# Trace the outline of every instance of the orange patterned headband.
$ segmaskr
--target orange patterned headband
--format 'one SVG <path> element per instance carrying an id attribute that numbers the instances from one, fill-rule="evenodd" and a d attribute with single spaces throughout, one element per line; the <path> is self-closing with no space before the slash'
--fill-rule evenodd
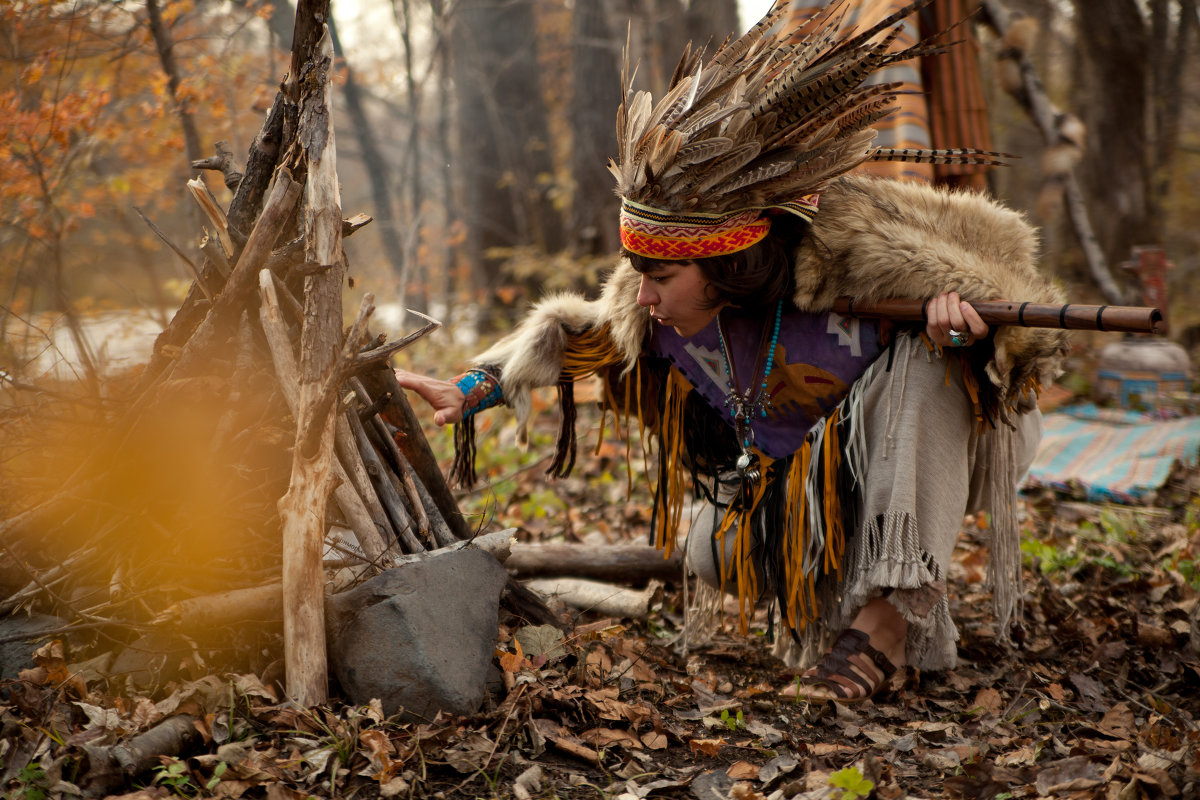
<path id="1" fill-rule="evenodd" d="M 764 238 L 770 229 L 770 217 L 763 216 L 764 208 L 750 208 L 722 214 L 708 214 L 702 213 L 676 214 L 623 199 L 620 215 L 620 232 L 622 245 L 628 252 L 656 259 L 680 261 L 730 254 L 749 248 Z M 817 211 L 818 195 L 806 195 L 797 201 L 771 206 L 812 221 Z"/>

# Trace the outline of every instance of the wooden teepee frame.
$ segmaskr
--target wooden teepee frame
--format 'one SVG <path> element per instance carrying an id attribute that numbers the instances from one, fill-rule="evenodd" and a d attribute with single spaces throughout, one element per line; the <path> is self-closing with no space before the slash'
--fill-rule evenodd
<path id="1" fill-rule="evenodd" d="M 226 148 L 194 167 L 222 170 L 235 196 L 224 210 L 198 180 L 189 185 L 213 228 L 201 247 L 206 257 L 186 298 L 163 334 L 123 413 L 113 423 L 120 433 L 94 448 L 61 483 L 65 488 L 0 524 L 0 544 L 28 572 L 29 584 L 0 602 L 0 614 L 35 605 L 94 624 L 177 633 L 193 641 L 203 622 L 233 627 L 240 617 L 282 617 L 286 692 L 303 706 L 323 703 L 328 693 L 324 601 L 327 580 L 323 562 L 332 526 L 353 530 L 355 543 L 343 549 L 357 579 L 397 565 L 424 552 L 459 546 L 472 535 L 386 359 L 438 325 L 432 321 L 419 332 L 389 344 L 369 334 L 372 296 L 364 296 L 352 327 L 343 332 L 342 289 L 347 264 L 341 240 L 370 220 L 343 219 L 338 186 L 333 115 L 333 52 L 328 28 L 329 0 L 301 0 L 298 5 L 290 68 L 241 171 Z M 274 474 L 254 488 L 287 491 L 259 520 L 262 535 L 247 547 L 269 569 L 239 571 L 238 554 L 231 555 L 231 578 L 214 595 L 211 582 L 201 590 L 141 592 L 137 602 L 75 609 L 64 592 L 50 591 L 50 576 L 88 570 L 91 582 L 138 572 L 130 546 L 151 508 L 171 510 L 172 497 L 134 498 L 127 508 L 116 507 L 103 492 L 111 466 L 133 456 L 155 468 L 157 453 L 128 453 L 148 441 L 161 448 L 163 435 L 138 436 L 157 411 L 212 384 L 222 388 L 218 402 L 197 404 L 210 415 L 182 423 L 211 430 L 212 454 L 245 447 L 263 428 L 291 427 L 271 453 L 291 449 L 290 473 Z M 74 554 L 47 554 L 50 530 L 78 516 L 80 507 L 103 508 L 104 520 L 91 510 L 83 526 L 93 532 Z M 168 542 L 191 535 L 177 518 L 153 522 Z M 221 504 L 244 488 L 240 485 L 211 500 Z M 162 572 L 161 545 L 152 571 Z M 172 573 L 186 578 L 186 564 Z M 507 537 L 493 537 L 502 550 Z M 94 488 L 103 502 L 87 497 Z"/>

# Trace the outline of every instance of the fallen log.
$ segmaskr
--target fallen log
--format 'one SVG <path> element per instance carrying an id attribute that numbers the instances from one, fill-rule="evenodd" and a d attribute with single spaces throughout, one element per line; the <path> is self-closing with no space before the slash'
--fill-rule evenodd
<path id="1" fill-rule="evenodd" d="M 101 747 L 85 745 L 81 748 L 84 756 L 80 785 L 84 798 L 98 798 L 107 796 L 160 763 L 160 756 L 177 756 L 202 740 L 196 718 L 185 714 L 166 718 L 152 728 L 124 743 Z"/>
<path id="2" fill-rule="evenodd" d="M 165 610 L 154 620 L 152 624 L 187 630 L 222 627 L 253 621 L 281 620 L 283 608 L 283 587 L 281 581 L 272 581 L 259 586 L 188 599 L 174 604 Z M 450 546 L 416 555 L 389 555 L 385 557 L 385 567 L 394 568 L 468 548 L 484 550 L 503 564 L 509 557 L 515 536 L 515 528 L 482 535 L 469 542 L 463 541 Z"/>
<path id="3" fill-rule="evenodd" d="M 576 578 L 541 578 L 526 581 L 528 588 L 547 597 L 583 611 L 619 618 L 644 619 L 649 616 L 653 600 L 661 593 L 662 585 L 653 581 L 643 590 L 637 591 L 607 583 Z"/>
<path id="4" fill-rule="evenodd" d="M 574 544 L 516 544 L 506 566 L 520 578 L 547 576 L 569 576 L 629 584 L 642 584 L 649 580 L 678 581 L 682 574 L 682 554 L 678 550 L 665 559 L 661 550 L 647 545 L 620 545 L 598 546 Z"/>

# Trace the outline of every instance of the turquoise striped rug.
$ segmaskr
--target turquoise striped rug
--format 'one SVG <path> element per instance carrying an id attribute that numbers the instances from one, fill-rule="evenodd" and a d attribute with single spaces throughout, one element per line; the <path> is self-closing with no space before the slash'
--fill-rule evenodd
<path id="1" fill-rule="evenodd" d="M 1043 440 L 1024 484 L 1026 488 L 1050 488 L 1075 495 L 1082 492 L 1088 502 L 1110 502 L 1137 504 L 1154 501 L 1152 495 L 1164 485 L 1175 460 L 1193 466 L 1200 458 L 1200 415 L 1161 420 L 1136 411 L 1097 408 L 1093 403 L 1059 410 L 1045 415 Z"/>

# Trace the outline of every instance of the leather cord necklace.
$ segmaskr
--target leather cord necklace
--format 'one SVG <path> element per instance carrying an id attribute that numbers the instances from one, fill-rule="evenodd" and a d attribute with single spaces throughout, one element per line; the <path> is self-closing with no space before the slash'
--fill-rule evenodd
<path id="1" fill-rule="evenodd" d="M 728 378 L 725 407 L 729 410 L 742 451 L 736 462 L 736 469 L 742 481 L 744 495 L 760 478 L 759 458 L 750 450 L 755 440 L 751 420 L 756 416 L 765 418 L 771 406 L 771 400 L 767 390 L 767 382 L 771 372 L 780 329 L 783 300 L 777 302 L 768 345 L 766 325 L 759 339 L 758 359 L 752 379 L 743 390 L 740 385 L 720 315 L 716 317 L 718 337 L 723 361 Z"/>

